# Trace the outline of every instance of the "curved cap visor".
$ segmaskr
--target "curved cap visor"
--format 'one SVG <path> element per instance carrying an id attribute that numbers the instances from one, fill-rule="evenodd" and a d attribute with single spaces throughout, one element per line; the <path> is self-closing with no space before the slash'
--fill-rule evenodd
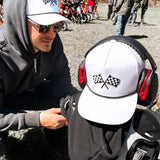
<path id="1" fill-rule="evenodd" d="M 54 13 L 50 14 L 46 14 L 36 15 L 31 15 L 27 17 L 29 18 L 35 22 L 41 25 L 49 25 L 59 22 L 64 21 L 68 23 L 71 23 L 71 21 L 58 13 Z"/>
<path id="2" fill-rule="evenodd" d="M 138 94 L 136 92 L 133 94 L 128 96 L 117 98 L 108 98 L 100 96 L 98 96 L 91 91 L 88 87 L 87 85 L 86 85 L 80 97 L 78 105 L 78 111 L 81 116 L 86 119 L 94 122 L 99 123 L 111 125 L 117 125 L 122 124 L 130 120 L 133 115 L 135 111 L 137 102 L 137 98 Z"/>
<path id="3" fill-rule="evenodd" d="M 70 23 L 71 23 L 71 21 L 65 17 L 60 14 L 59 11 L 59 0 L 52 0 L 48 1 L 40 0 L 27 0 L 26 13 L 26 14 L 28 17 L 29 18 L 35 22 L 41 25 L 50 25 L 59 22 L 64 21 Z"/>

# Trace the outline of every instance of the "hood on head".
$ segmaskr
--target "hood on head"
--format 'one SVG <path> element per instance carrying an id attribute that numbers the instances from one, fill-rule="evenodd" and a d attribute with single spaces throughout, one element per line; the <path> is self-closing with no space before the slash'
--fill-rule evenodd
<path id="1" fill-rule="evenodd" d="M 3 5 L 4 15 L 4 23 L 2 29 L 2 30 L 4 37 L 8 44 L 9 44 L 15 48 L 16 50 L 26 52 L 24 51 L 34 52 L 32 45 L 29 38 L 27 23 L 26 16 L 26 8 L 27 0 L 6 0 Z"/>

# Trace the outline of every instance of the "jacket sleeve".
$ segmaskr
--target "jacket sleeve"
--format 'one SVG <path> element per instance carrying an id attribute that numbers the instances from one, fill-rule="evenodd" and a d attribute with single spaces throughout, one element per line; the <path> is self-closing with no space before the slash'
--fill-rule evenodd
<path id="1" fill-rule="evenodd" d="M 39 115 L 41 113 L 37 112 L 29 113 L 23 112 L 19 113 L 18 111 L 13 111 L 10 109 L 6 109 L 3 105 L 3 88 L 2 81 L 0 81 L 0 132 L 11 130 L 18 130 L 27 128 L 32 127 L 38 127 L 40 126 Z"/>
<path id="2" fill-rule="evenodd" d="M 117 0 L 116 6 L 114 8 L 114 12 L 118 12 L 120 9 L 122 5 L 124 0 Z"/>
<path id="3" fill-rule="evenodd" d="M 60 98 L 64 97 L 68 95 L 71 95 L 77 92 L 78 90 L 74 87 L 73 86 L 71 82 L 70 70 L 68 66 L 68 61 L 64 53 L 63 48 L 63 46 L 60 37 L 59 38 L 58 34 L 56 38 L 57 42 L 58 43 L 54 44 L 56 48 L 55 48 L 57 56 L 55 61 L 56 61 L 54 66 L 53 71 L 48 77 L 51 81 L 51 86 L 55 96 L 56 96 L 56 98 L 60 100 Z"/>

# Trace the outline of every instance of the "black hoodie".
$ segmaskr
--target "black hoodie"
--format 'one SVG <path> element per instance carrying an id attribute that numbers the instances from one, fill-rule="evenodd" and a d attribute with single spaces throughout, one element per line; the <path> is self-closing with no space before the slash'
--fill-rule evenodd
<path id="1" fill-rule="evenodd" d="M 40 126 L 39 119 L 39 112 L 31 113 L 15 113 L 11 111 L 17 107 L 13 105 L 18 96 L 23 95 L 23 93 L 36 87 L 44 81 L 44 79 L 50 81 L 52 97 L 58 101 L 61 97 L 72 93 L 73 87 L 71 83 L 70 72 L 68 66 L 68 62 L 64 53 L 63 52 L 63 46 L 59 36 L 57 34 L 53 43 L 52 48 L 50 52 L 42 52 L 34 53 L 34 51 L 31 43 L 29 37 L 27 25 L 26 8 L 26 4 L 27 0 L 6 0 L 3 5 L 4 13 L 4 24 L 0 28 L 0 131 L 11 130 L 17 130 L 30 127 L 36 127 Z"/>

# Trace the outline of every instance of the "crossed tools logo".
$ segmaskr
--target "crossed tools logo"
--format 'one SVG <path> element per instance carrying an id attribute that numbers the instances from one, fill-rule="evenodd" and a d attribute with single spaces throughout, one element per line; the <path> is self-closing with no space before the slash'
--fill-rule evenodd
<path id="1" fill-rule="evenodd" d="M 41 0 L 46 4 L 50 2 L 51 4 L 49 5 L 57 5 L 57 0 Z"/>
<path id="2" fill-rule="evenodd" d="M 101 75 L 102 74 L 97 74 L 99 75 L 93 75 L 93 80 L 95 84 L 99 83 L 103 83 L 104 84 L 100 87 L 103 88 L 104 86 L 108 89 L 107 83 L 108 84 L 113 86 L 116 87 L 119 85 L 120 82 L 120 79 L 113 77 L 110 75 L 107 77 L 106 81 L 104 81 Z"/>

